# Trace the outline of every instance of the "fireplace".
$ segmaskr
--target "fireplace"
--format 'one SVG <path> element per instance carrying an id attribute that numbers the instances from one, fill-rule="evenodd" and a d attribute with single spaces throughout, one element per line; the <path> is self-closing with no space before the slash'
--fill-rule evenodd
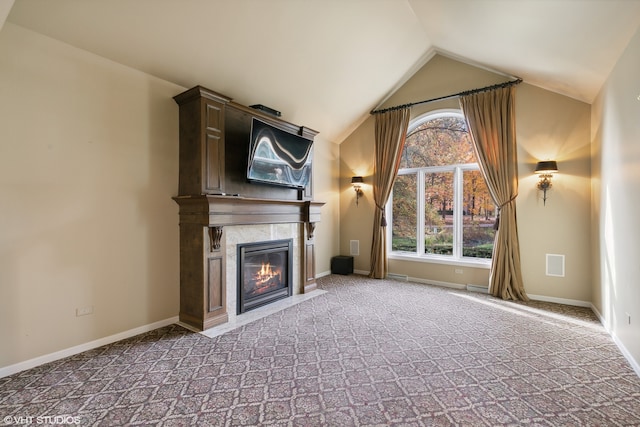
<path id="1" fill-rule="evenodd" d="M 303 188 L 256 184 L 246 181 L 252 126 L 254 118 L 291 135 L 311 142 L 318 132 L 312 129 L 282 120 L 263 111 L 236 103 L 231 98 L 198 85 L 173 97 L 179 107 L 179 162 L 178 195 L 172 198 L 179 206 L 180 246 L 180 298 L 179 317 L 180 321 L 198 330 L 205 330 L 237 319 L 238 300 L 243 297 L 237 282 L 241 281 L 237 244 L 293 238 L 293 251 L 289 250 L 284 271 L 287 281 L 274 287 L 276 297 L 307 293 L 316 289 L 314 228 L 320 220 L 323 202 L 313 201 L 312 184 Z M 242 302 L 240 310 L 265 304 L 268 300 L 265 293 Z M 260 233 L 251 233 L 254 227 L 260 227 Z M 250 250 L 247 255 L 250 261 L 254 254 Z"/>
<path id="2" fill-rule="evenodd" d="M 238 259 L 237 302 L 237 315 L 292 295 L 292 269 L 293 243 L 292 239 L 252 243 L 238 244 Z"/>

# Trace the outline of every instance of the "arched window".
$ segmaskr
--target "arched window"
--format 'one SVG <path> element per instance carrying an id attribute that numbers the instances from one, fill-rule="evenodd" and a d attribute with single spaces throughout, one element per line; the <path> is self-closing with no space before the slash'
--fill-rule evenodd
<path id="1" fill-rule="evenodd" d="M 413 120 L 410 124 L 397 178 L 387 207 L 390 219 L 389 236 L 391 258 L 401 258 L 405 257 L 457 261 L 485 259 L 491 259 L 495 232 L 493 226 L 497 210 L 481 175 L 463 115 L 457 109 L 427 113 Z"/>

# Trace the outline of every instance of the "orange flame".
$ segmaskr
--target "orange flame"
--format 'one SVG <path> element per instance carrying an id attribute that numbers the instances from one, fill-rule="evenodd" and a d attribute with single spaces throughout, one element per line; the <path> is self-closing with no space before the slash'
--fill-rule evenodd
<path id="1" fill-rule="evenodd" d="M 272 283 L 272 279 L 276 278 L 276 277 L 280 276 L 280 272 L 278 270 L 274 270 L 268 262 L 262 262 L 260 270 L 254 274 L 254 283 L 256 287 L 260 287 L 267 284 Z"/>
<path id="2" fill-rule="evenodd" d="M 263 261 L 260 271 L 259 270 L 258 275 L 264 277 L 264 276 L 271 277 L 274 275 L 273 271 L 269 262 L 265 264 Z"/>

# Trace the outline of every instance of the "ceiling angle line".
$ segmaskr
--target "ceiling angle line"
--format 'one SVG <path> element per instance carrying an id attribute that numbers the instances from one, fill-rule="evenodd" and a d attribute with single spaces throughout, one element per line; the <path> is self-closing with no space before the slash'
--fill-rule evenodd
<path id="1" fill-rule="evenodd" d="M 380 109 L 370 111 L 370 114 L 374 115 L 396 110 L 407 108 L 417 105 L 459 97 L 492 90 L 506 87 L 519 84 L 524 81 L 520 78 L 516 78 L 516 80 L 500 83 L 485 87 L 468 90 L 449 95 L 439 97 L 396 106 Z"/>

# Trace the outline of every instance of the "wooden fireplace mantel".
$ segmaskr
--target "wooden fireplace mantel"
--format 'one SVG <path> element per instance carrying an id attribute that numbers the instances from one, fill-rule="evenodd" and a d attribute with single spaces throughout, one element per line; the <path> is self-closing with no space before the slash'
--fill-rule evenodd
<path id="1" fill-rule="evenodd" d="M 200 86 L 197 86 L 173 97 L 179 107 L 179 164 L 178 195 L 172 199 L 179 205 L 180 239 L 180 321 L 200 330 L 228 322 L 226 287 L 226 266 L 225 227 L 258 224 L 276 224 L 295 223 L 304 225 L 301 238 L 300 292 L 305 293 L 316 289 L 314 232 L 316 223 L 320 221 L 320 211 L 324 203 L 313 201 L 313 187 L 310 181 L 304 189 L 256 184 L 247 180 L 247 163 L 249 156 L 249 143 L 253 120 L 258 119 L 280 130 L 312 141 L 317 133 L 311 129 L 293 124 L 259 110 L 234 103 L 231 98 Z"/>
<path id="2" fill-rule="evenodd" d="M 315 223 L 320 221 L 320 211 L 324 202 L 265 199 L 230 196 L 204 195 L 177 196 L 172 198 L 179 206 L 180 228 L 180 260 L 181 264 L 180 311 L 180 321 L 202 330 L 227 322 L 228 316 L 226 309 L 226 276 L 225 271 L 226 249 L 222 242 L 225 227 L 258 224 L 304 223 L 301 271 L 302 287 L 301 292 L 305 293 L 316 289 L 314 233 Z"/>
<path id="3" fill-rule="evenodd" d="M 320 211 L 325 202 L 265 199 L 234 196 L 200 195 L 189 195 L 173 197 L 180 207 L 180 221 L 199 224 L 212 227 L 257 224 L 302 223 L 314 223 L 320 221 Z"/>

